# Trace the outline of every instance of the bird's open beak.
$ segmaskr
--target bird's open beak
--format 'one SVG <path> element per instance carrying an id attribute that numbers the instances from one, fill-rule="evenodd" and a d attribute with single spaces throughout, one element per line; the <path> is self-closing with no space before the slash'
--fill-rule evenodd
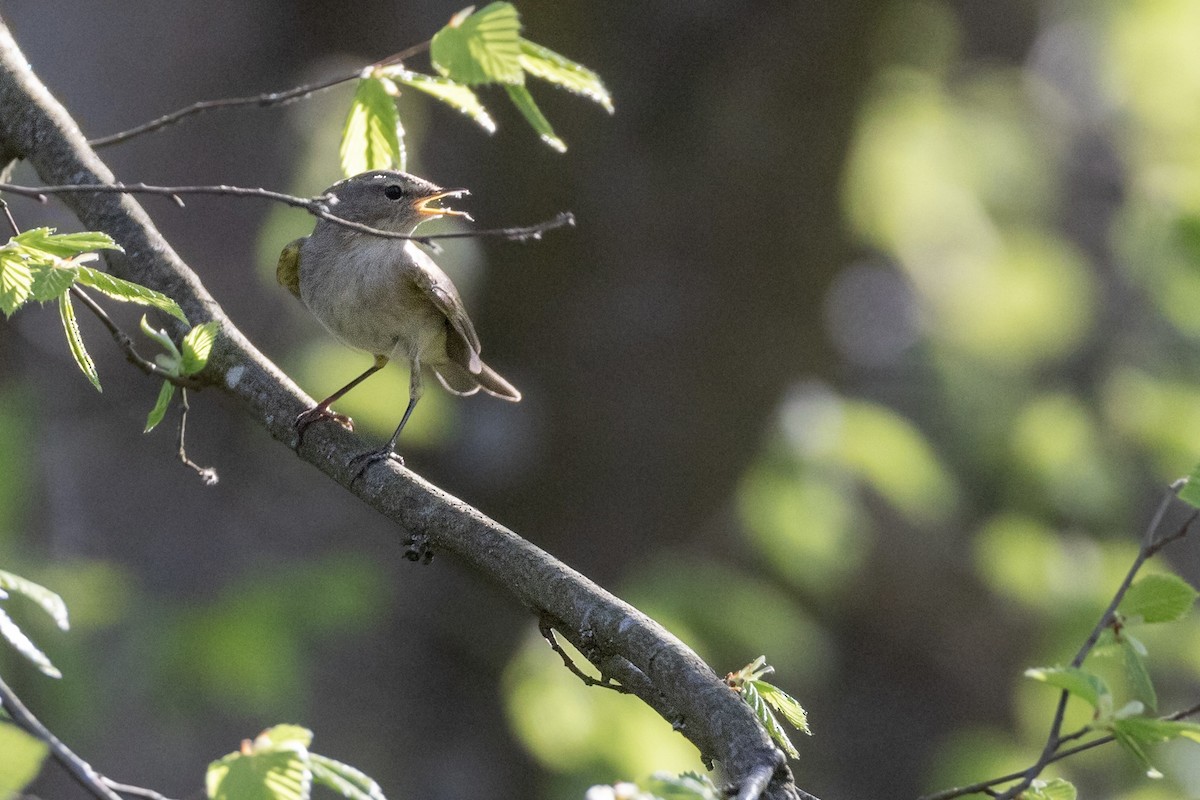
<path id="1" fill-rule="evenodd" d="M 462 217 L 469 221 L 474 221 L 468 213 L 430 204 L 447 197 L 458 197 L 469 194 L 468 189 L 453 189 L 441 191 L 419 198 L 413 202 L 413 209 L 419 214 L 431 217 L 452 216 Z"/>

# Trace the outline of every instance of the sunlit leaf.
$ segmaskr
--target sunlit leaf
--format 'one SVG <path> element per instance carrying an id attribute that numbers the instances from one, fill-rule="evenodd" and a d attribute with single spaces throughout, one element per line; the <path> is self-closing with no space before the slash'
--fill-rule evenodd
<path id="1" fill-rule="evenodd" d="M 1148 671 L 1143 650 L 1138 641 L 1126 633 L 1121 643 L 1124 660 L 1125 672 L 1134 696 L 1141 701 L 1151 710 L 1157 709 L 1157 695 Z"/>
<path id="2" fill-rule="evenodd" d="M 48 657 L 33 643 L 7 614 L 4 610 L 0 608 L 0 636 L 6 640 L 23 656 L 34 664 L 43 674 L 55 678 L 61 678 L 61 672 L 53 666 Z"/>
<path id="3" fill-rule="evenodd" d="M 32 283 L 30 295 L 30 299 L 40 302 L 45 302 L 56 299 L 68 291 L 75 281 L 77 276 L 75 268 L 59 262 L 63 265 L 49 264 L 39 264 L 32 268 Z"/>
<path id="4" fill-rule="evenodd" d="M 63 630 L 69 630 L 68 610 L 62 598 L 56 593 L 39 584 L 12 573 L 0 570 L 0 589 L 6 590 L 23 595 L 37 604 L 50 616 L 58 627 Z"/>
<path id="5" fill-rule="evenodd" d="M 165 294 L 129 281 L 118 278 L 109 274 L 89 267 L 77 266 L 78 282 L 83 285 L 94 289 L 116 300 L 159 309 L 188 324 L 188 320 L 176 302 Z"/>
<path id="6" fill-rule="evenodd" d="M 798 758 L 799 754 L 786 732 L 756 688 L 756 681 L 748 681 L 741 686 L 740 693 L 743 699 L 747 703 L 773 740 L 792 758 Z"/>
<path id="7" fill-rule="evenodd" d="M 392 66 L 382 70 L 389 78 L 430 95 L 447 104 L 466 115 L 490 133 L 494 133 L 497 125 L 476 95 L 468 86 L 443 77 L 429 75 L 409 71 L 399 66 Z"/>
<path id="8" fill-rule="evenodd" d="M 725 800 L 726 794 L 718 788 L 708 776 L 692 772 L 685 772 L 675 776 L 668 773 L 659 772 L 652 775 L 647 785 L 654 796 L 672 800 Z"/>
<path id="9" fill-rule="evenodd" d="M 267 752 L 279 750 L 285 750 L 306 749 L 311 745 L 313 737 L 312 731 L 301 726 L 288 724 L 279 724 L 265 730 L 256 737 L 254 741 L 255 752 Z"/>
<path id="10" fill-rule="evenodd" d="M 1144 623 L 1157 623 L 1174 621 L 1180 619 L 1190 610 L 1198 595 L 1195 589 L 1180 577 L 1170 574 L 1150 574 L 1141 578 L 1131 586 L 1123 598 L 1118 608 L 1118 612 L 1128 619 L 1140 618 Z"/>
<path id="11" fill-rule="evenodd" d="M 1054 779 L 1050 781 L 1034 781 L 1030 788 L 1025 791 L 1020 795 L 1023 800 L 1077 800 L 1077 791 L 1074 785 L 1063 779 Z"/>
<path id="12" fill-rule="evenodd" d="M 28 230 L 14 237 L 13 240 L 29 252 L 37 251 L 56 258 L 69 258 L 87 252 L 106 249 L 123 250 L 108 234 L 97 232 L 84 232 L 61 234 L 55 234 L 53 228 L 42 227 Z"/>
<path id="13" fill-rule="evenodd" d="M 308 800 L 311 794 L 312 774 L 307 767 L 305 754 L 292 750 L 274 750 L 266 752 L 249 754 L 233 753 L 211 764 L 205 776 L 209 800 Z"/>
<path id="14" fill-rule="evenodd" d="M 378 783 L 356 768 L 330 758 L 311 753 L 309 759 L 314 782 L 324 785 L 351 800 L 387 800 Z"/>
<path id="15" fill-rule="evenodd" d="M 37 775 L 49 749 L 47 744 L 11 724 L 0 723 L 0 765 L 0 800 L 23 797 L 22 791 Z"/>
<path id="16" fill-rule="evenodd" d="M 506 84 L 505 88 L 514 105 L 519 109 L 527 121 L 539 136 L 543 142 L 559 152 L 565 152 L 567 148 L 565 142 L 556 135 L 549 122 L 538 107 L 529 91 L 522 85 Z"/>
<path id="17" fill-rule="evenodd" d="M 181 370 L 183 375 L 192 375 L 202 370 L 206 365 L 213 345 L 219 332 L 220 324 L 216 321 L 210 321 L 196 326 L 185 335 L 182 341 L 182 357 Z"/>
<path id="18" fill-rule="evenodd" d="M 0 251 L 0 309 L 6 316 L 10 316 L 29 299 L 32 287 L 33 279 L 30 267 L 26 260 L 13 251 Z"/>
<path id="19" fill-rule="evenodd" d="M 1194 467 L 1189 475 L 1185 484 L 1178 494 L 1179 498 L 1193 506 L 1200 508 L 1200 463 Z"/>
<path id="20" fill-rule="evenodd" d="M 1177 720 L 1166 720 L 1141 717 L 1131 717 L 1114 720 L 1109 727 L 1115 738 L 1141 765 L 1149 777 L 1158 778 L 1163 776 L 1151 763 L 1145 749 L 1147 745 L 1182 738 L 1200 742 L 1200 724 Z"/>
<path id="21" fill-rule="evenodd" d="M 520 19 L 515 7 L 508 2 L 494 2 L 482 9 L 466 16 L 458 14 L 432 38 L 430 48 L 431 61 L 440 74 L 457 82 L 472 85 L 491 83 L 518 85 L 524 81 L 524 71 L 520 62 Z"/>
<path id="22" fill-rule="evenodd" d="M 70 294 L 63 294 L 58 303 L 60 315 L 71 352 L 77 364 L 98 391 L 102 391 L 95 365 L 84 345 L 75 315 Z"/>
<path id="23" fill-rule="evenodd" d="M 520 64 L 528 74 L 543 79 L 571 92 L 584 96 L 602 106 L 611 114 L 614 110 L 611 97 L 600 78 L 595 72 L 547 48 L 524 39 L 520 39 Z"/>
<path id="24" fill-rule="evenodd" d="M 386 78 L 371 76 L 360 79 L 344 126 L 339 153 L 344 174 L 348 177 L 367 171 L 382 169 L 405 169 L 405 157 L 403 132 L 395 102 L 394 84 Z"/>
<path id="25" fill-rule="evenodd" d="M 148 415 L 144 429 L 144 433 L 150 433 L 163 419 L 176 389 L 175 385 L 168 381 L 164 380 L 158 395 L 154 406 Z"/>
<path id="26" fill-rule="evenodd" d="M 1030 668 L 1024 673 L 1026 677 L 1043 682 L 1067 692 L 1084 700 L 1098 710 L 1101 705 L 1101 698 L 1112 697 L 1108 687 L 1099 676 L 1076 667 L 1055 667 L 1051 668 Z"/>
<path id="27" fill-rule="evenodd" d="M 758 693 L 771 708 L 778 712 L 795 728 L 805 733 L 811 734 L 807 719 L 807 713 L 798 701 L 787 693 L 775 686 L 767 682 L 759 680 L 752 680 L 753 684 Z"/>

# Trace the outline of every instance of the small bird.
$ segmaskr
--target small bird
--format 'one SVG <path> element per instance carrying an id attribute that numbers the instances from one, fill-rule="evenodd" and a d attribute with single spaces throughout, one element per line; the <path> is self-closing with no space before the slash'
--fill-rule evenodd
<path id="1" fill-rule="evenodd" d="M 311 235 L 292 241 L 280 254 L 276 279 L 303 303 L 331 334 L 348 346 L 373 354 L 376 360 L 370 368 L 296 419 L 299 434 L 311 423 L 328 418 L 353 431 L 351 418 L 332 411 L 329 406 L 393 359 L 407 359 L 411 372 L 408 404 L 396 430 L 384 447 L 357 457 L 361 471 L 375 461 L 396 457 L 395 446 L 423 391 L 422 369 L 429 366 L 446 389 L 456 395 L 472 395 L 480 389 L 503 400 L 519 402 L 521 393 L 480 359 L 480 341 L 451 278 L 412 240 L 380 237 L 319 218 Z M 469 193 L 464 189 L 445 189 L 408 173 L 377 169 L 332 184 L 323 195 L 329 211 L 337 217 L 385 231 L 409 235 L 423 222 L 445 216 L 470 217 L 463 212 L 437 205 L 436 201 Z"/>

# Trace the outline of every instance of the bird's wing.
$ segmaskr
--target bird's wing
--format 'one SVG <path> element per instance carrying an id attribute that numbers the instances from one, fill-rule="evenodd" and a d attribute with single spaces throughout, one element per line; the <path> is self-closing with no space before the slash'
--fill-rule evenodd
<path id="1" fill-rule="evenodd" d="M 410 274 L 414 284 L 446 318 L 465 346 L 467 359 L 464 365 L 472 374 L 478 374 L 482 369 L 482 362 L 480 358 L 481 345 L 478 336 L 452 283 L 437 268 L 436 272 L 425 269 L 417 269 Z M 447 350 L 452 353 L 455 349 L 448 345 Z"/>
<path id="2" fill-rule="evenodd" d="M 302 237 L 291 242 L 285 246 L 281 253 L 277 264 L 276 275 L 278 283 L 288 289 L 295 297 L 300 298 L 299 272 L 300 258 L 300 249 L 308 237 Z"/>

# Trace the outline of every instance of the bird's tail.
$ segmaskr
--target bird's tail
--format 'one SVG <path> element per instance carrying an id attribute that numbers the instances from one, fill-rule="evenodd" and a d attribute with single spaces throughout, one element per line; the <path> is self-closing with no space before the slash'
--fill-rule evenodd
<path id="1" fill-rule="evenodd" d="M 447 362 L 435 366 L 434 371 L 443 387 L 454 394 L 463 395 L 473 394 L 481 388 L 486 392 L 498 398 L 513 402 L 521 401 L 522 394 L 505 379 L 485 364 L 481 364 L 481 372 L 474 374 L 464 367 L 454 362 Z"/>

